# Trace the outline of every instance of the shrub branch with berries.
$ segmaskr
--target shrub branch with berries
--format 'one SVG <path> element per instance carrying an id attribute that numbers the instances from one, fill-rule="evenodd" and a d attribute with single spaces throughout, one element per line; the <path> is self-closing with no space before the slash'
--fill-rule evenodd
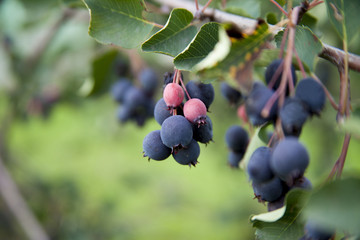
<path id="1" fill-rule="evenodd" d="M 148 76 L 141 80 L 140 88 L 133 87 L 126 79 L 114 84 L 113 94 L 116 101 L 123 105 L 119 115 L 120 120 L 134 119 L 141 126 L 153 111 L 155 120 L 161 125 L 160 129 L 150 132 L 143 140 L 144 157 L 158 161 L 165 160 L 171 155 L 179 164 L 193 166 L 197 165 L 200 152 L 199 143 L 207 144 L 213 139 L 212 122 L 207 113 L 214 98 L 214 89 L 211 83 L 189 81 L 186 85 L 181 71 L 191 71 L 201 79 L 221 81 L 221 93 L 230 105 L 237 107 L 237 113 L 243 124 L 231 126 L 225 134 L 225 141 L 229 150 L 228 163 L 232 168 L 244 168 L 258 201 L 267 204 L 269 212 L 252 218 L 258 239 L 334 239 L 336 233 L 346 232 L 345 237 L 360 234 L 355 228 L 336 228 L 343 225 L 313 218 L 311 207 L 317 192 L 311 192 L 312 184 L 304 175 L 312 159 L 304 144 L 299 140 L 304 124 L 312 118 L 320 117 L 327 100 L 335 110 L 337 122 L 340 127 L 351 115 L 349 70 L 360 71 L 360 57 L 348 52 L 348 43 L 359 31 L 351 27 L 359 15 L 352 10 L 360 8 L 358 1 L 327 0 L 302 1 L 299 6 L 292 6 L 292 1 L 260 1 L 264 8 L 270 4 L 278 8 L 278 14 L 263 20 L 265 14 L 256 20 L 225 12 L 230 1 L 209 1 L 202 7 L 196 1 L 174 0 L 134 1 L 106 1 L 84 0 L 91 13 L 89 34 L 101 43 L 109 43 L 126 48 L 135 48 L 141 45 L 142 51 L 164 54 L 173 57 L 174 72 L 165 74 L 162 96 L 154 106 L 151 99 L 156 88 L 155 80 Z M 312 9 L 322 4 L 326 4 L 329 19 L 343 42 L 343 50 L 334 48 L 321 42 L 309 27 L 302 25 L 301 20 Z M 337 102 L 323 83 L 313 72 L 316 57 L 324 58 L 337 66 L 340 77 L 339 101 Z M 324 184 L 328 187 L 340 183 L 351 136 L 350 132 L 346 132 L 341 153 Z M 143 18 L 144 13 L 163 12 L 169 16 L 165 26 Z M 253 69 L 258 64 L 266 68 L 263 81 L 254 80 Z M 265 132 L 266 136 L 259 140 L 259 132 Z M 108 16 L 113 16 L 113 23 L 109 25 Z M 165 8 L 174 8 L 169 14 Z M 106 29 L 99 23 L 108 24 Z M 275 39 L 277 49 L 271 42 Z M 284 20 L 276 22 L 277 17 Z M 262 57 L 267 54 L 272 57 Z"/>

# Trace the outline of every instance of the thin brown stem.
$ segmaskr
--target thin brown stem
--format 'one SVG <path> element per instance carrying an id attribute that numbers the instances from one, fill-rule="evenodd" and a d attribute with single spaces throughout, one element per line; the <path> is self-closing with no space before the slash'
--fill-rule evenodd
<path id="1" fill-rule="evenodd" d="M 280 5 L 274 0 L 270 0 L 270 2 L 272 2 L 284 15 L 288 16 L 288 12 L 284 10 L 281 6 L 282 5 Z"/>
<path id="2" fill-rule="evenodd" d="M 279 58 L 282 58 L 284 53 L 285 46 L 287 37 L 288 37 L 288 33 L 289 31 L 287 27 L 284 31 L 283 37 L 281 42 L 280 49 Z"/>
<path id="3" fill-rule="evenodd" d="M 201 13 L 205 13 L 204 12 L 206 9 L 206 7 L 207 9 L 210 4 L 211 4 L 212 0 L 208 0 L 208 1 L 204 6 L 201 11 Z"/>
<path id="4" fill-rule="evenodd" d="M 195 0 L 196 11 L 199 11 L 199 7 L 198 0 Z"/>
<path id="5" fill-rule="evenodd" d="M 304 67 L 300 58 L 297 52 L 295 46 L 293 50 L 296 57 L 297 61 L 299 65 L 300 70 L 302 74 L 303 79 L 304 78 L 306 77 L 306 73 Z"/>
<path id="6" fill-rule="evenodd" d="M 341 153 L 339 158 L 338 161 L 339 162 L 337 172 L 337 179 L 339 179 L 341 177 L 343 170 L 347 154 L 351 137 L 351 135 L 350 134 L 346 134 L 345 136 L 343 145 Z"/>

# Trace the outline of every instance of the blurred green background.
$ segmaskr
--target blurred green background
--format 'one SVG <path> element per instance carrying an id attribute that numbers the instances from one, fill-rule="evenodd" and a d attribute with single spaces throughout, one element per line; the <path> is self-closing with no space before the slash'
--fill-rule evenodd
<path id="1" fill-rule="evenodd" d="M 251 186 L 242 170 L 230 169 L 227 165 L 227 149 L 224 142 L 224 136 L 227 128 L 234 124 L 242 124 L 236 115 L 236 108 L 229 106 L 219 93 L 219 82 L 214 82 L 216 97 L 209 114 L 214 126 L 214 142 L 202 147 L 199 163 L 195 169 L 179 165 L 171 158 L 162 162 L 150 161 L 142 157 L 142 140 L 149 132 L 161 128 L 152 118 L 141 129 L 132 123 L 118 124 L 116 117 L 116 105 L 108 93 L 95 98 L 82 96 L 78 90 L 90 77 L 92 61 L 105 47 L 98 44 L 87 35 L 88 13 L 83 8 L 75 9 L 77 13 L 60 27 L 30 75 L 15 74 L 13 70 L 25 68 L 19 63 L 29 55 L 61 15 L 65 8 L 64 3 L 56 1 L 3 0 L 0 6 L 0 35 L 3 45 L 0 51 L 0 109 L 2 125 L 0 155 L 10 171 L 27 202 L 52 239 L 167 239 L 254 239 L 254 233 L 249 221 L 250 215 L 266 212 L 266 206 L 254 200 Z M 328 104 L 321 118 L 313 118 L 306 125 L 300 138 L 309 150 L 311 162 L 306 174 L 316 187 L 325 180 L 340 153 L 344 134 L 336 127 L 336 113 Z M 29 112 L 27 107 L 30 100 L 51 86 L 62 92 L 60 100 L 45 117 L 37 112 Z M 26 239 L 25 235 L 0 197 L 0 239 Z M 339 85 L 336 69 L 330 64 L 320 59 L 316 72 L 337 99 Z M 327 22 L 323 7 L 319 7 L 313 14 L 320 17 L 315 31 L 324 42 L 339 46 L 340 42 Z M 344 171 L 345 176 L 360 174 L 360 164 L 358 160 L 360 145 L 358 139 L 352 139 Z M 171 58 L 140 53 L 148 65 L 155 68 L 161 82 L 164 71 L 172 71 Z M 355 102 L 359 99 L 359 74 L 352 72 L 352 97 Z M 360 53 L 358 38 L 350 43 L 350 51 Z M 187 79 L 193 79 L 192 75 L 185 74 Z"/>

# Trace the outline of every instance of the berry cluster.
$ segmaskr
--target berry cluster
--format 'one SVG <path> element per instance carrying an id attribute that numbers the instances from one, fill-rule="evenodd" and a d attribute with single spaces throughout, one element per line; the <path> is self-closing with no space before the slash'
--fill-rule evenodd
<path id="1" fill-rule="evenodd" d="M 297 187 L 307 189 L 311 189 L 311 183 L 308 179 L 304 177 L 304 173 L 309 163 L 309 156 L 305 147 L 294 137 L 284 137 L 274 148 L 262 147 L 256 149 L 251 156 L 246 169 L 253 186 L 255 196 L 260 202 L 267 201 L 269 211 L 279 208 L 283 205 L 285 194 L 290 190 Z"/>
<path id="2" fill-rule="evenodd" d="M 298 140 L 305 122 L 312 116 L 319 116 L 325 105 L 326 95 L 323 87 L 321 83 L 310 77 L 305 77 L 297 83 L 297 77 L 295 73 L 295 69 L 291 64 L 289 73 L 287 77 L 283 77 L 284 69 L 284 62 L 281 58 L 272 62 L 267 68 L 265 74 L 265 78 L 267 86 L 260 82 L 254 82 L 252 89 L 245 98 L 244 108 L 239 107 L 238 112 L 239 117 L 245 122 L 249 121 L 253 126 L 262 126 L 273 123 L 275 130 L 269 138 L 268 146 L 259 147 L 252 154 L 247 165 L 246 169 L 253 188 L 255 197 L 261 202 L 267 202 L 269 211 L 277 209 L 283 206 L 286 193 L 294 188 L 311 189 L 313 184 L 303 175 L 309 163 L 309 155 L 305 147 Z M 301 239 L 329 239 L 334 233 L 326 231 L 309 222 L 305 226 L 305 236 Z M 243 136 L 241 141 L 247 141 L 249 137 Z M 229 147 L 228 136 L 226 140 Z M 237 144 L 241 145 L 239 139 Z M 240 133 L 236 134 L 240 138 Z"/>
<path id="3" fill-rule="evenodd" d="M 119 105 L 117 116 L 119 122 L 124 123 L 130 120 L 134 121 L 139 126 L 143 126 L 147 119 L 153 117 L 154 105 L 153 95 L 154 95 L 158 86 L 158 80 L 155 72 L 151 68 L 146 68 L 140 72 L 139 77 L 139 87 L 133 85 L 131 81 L 128 78 L 122 77 L 113 84 L 111 89 L 111 93 L 113 98 Z"/>
<path id="4" fill-rule="evenodd" d="M 246 113 L 249 120 L 254 126 L 260 126 L 268 122 L 274 122 L 278 119 L 280 119 L 283 134 L 286 136 L 299 136 L 303 126 L 307 119 L 314 115 L 320 115 L 320 113 L 324 107 L 326 98 L 325 92 L 322 85 L 313 78 L 302 78 L 296 87 L 297 79 L 294 68 L 291 64 L 291 81 L 287 81 L 283 85 L 282 80 L 283 59 L 277 59 L 268 66 L 265 75 L 267 86 L 259 82 L 255 82 L 245 102 Z M 279 99 L 284 92 L 285 98 L 283 102 L 279 107 Z M 291 95 L 294 91 L 295 87 L 295 94 Z"/>
<path id="5" fill-rule="evenodd" d="M 144 139 L 143 143 L 144 157 L 155 160 L 166 160 L 171 154 L 177 163 L 184 165 L 195 166 L 198 162 L 197 160 L 200 154 L 200 148 L 198 142 L 206 144 L 212 141 L 213 134 L 212 129 L 212 124 L 211 120 L 207 114 L 208 109 L 214 99 L 214 90 L 211 84 L 198 83 L 194 81 L 189 81 L 185 86 L 182 80 L 182 76 L 179 71 L 175 71 L 175 74 L 165 74 L 163 96 L 156 104 L 154 110 L 154 118 L 161 126 L 161 130 L 156 130 L 149 133 Z"/>

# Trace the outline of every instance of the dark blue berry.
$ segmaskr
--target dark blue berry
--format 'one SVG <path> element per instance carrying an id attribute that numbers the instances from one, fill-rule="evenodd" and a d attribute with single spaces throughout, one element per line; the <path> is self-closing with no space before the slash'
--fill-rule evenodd
<path id="1" fill-rule="evenodd" d="M 331 239 L 334 234 L 334 232 L 333 230 L 322 227 L 320 225 L 316 224 L 313 222 L 308 220 L 306 223 L 304 228 L 305 232 L 305 239 L 308 240 L 327 240 Z"/>
<path id="2" fill-rule="evenodd" d="M 160 135 L 160 130 L 156 130 L 151 132 L 144 138 L 143 143 L 144 157 L 148 157 L 149 159 L 158 160 L 163 160 L 169 157 L 171 153 L 171 149 L 165 146 L 162 141 Z"/>
<path id="3" fill-rule="evenodd" d="M 310 190 L 312 189 L 312 185 L 311 181 L 307 178 L 303 176 L 303 177 L 296 179 L 291 187 L 291 189 L 295 188 L 299 188 L 303 189 Z"/>
<path id="4" fill-rule="evenodd" d="M 275 147 L 272 154 L 270 162 L 270 166 L 275 174 L 284 181 L 290 183 L 295 179 L 302 176 L 309 163 L 309 156 L 307 151 L 305 147 L 294 137 L 287 137 L 279 142 Z"/>
<path id="5" fill-rule="evenodd" d="M 323 108 L 324 108 L 326 99 L 326 95 L 324 90 L 321 84 L 316 81 L 312 78 L 305 78 L 300 81 L 296 89 L 295 95 L 302 101 L 305 103 L 308 108 L 309 113 L 312 115 L 314 114 L 319 115 Z"/>
<path id="6" fill-rule="evenodd" d="M 231 151 L 228 154 L 228 165 L 232 168 L 239 168 L 239 165 L 242 159 L 243 159 L 244 153 L 239 153 Z"/>
<path id="7" fill-rule="evenodd" d="M 173 116 L 172 115 L 163 98 L 159 99 L 155 106 L 154 111 L 154 117 L 157 122 L 161 125 L 165 119 L 171 116 Z"/>
<path id="8" fill-rule="evenodd" d="M 232 105 L 235 105 L 239 103 L 242 98 L 242 96 L 241 92 L 236 89 L 232 87 L 227 83 L 226 82 L 222 82 L 220 88 L 221 93 L 224 98 Z"/>
<path id="9" fill-rule="evenodd" d="M 111 89 L 111 93 L 114 100 L 120 103 L 122 103 L 124 100 L 127 90 L 131 88 L 132 87 L 132 83 L 127 79 L 125 78 L 121 78 L 121 79 L 117 81 L 112 85 Z"/>
<path id="10" fill-rule="evenodd" d="M 213 134 L 212 122 L 210 118 L 210 117 L 206 116 L 206 124 L 203 125 L 193 124 L 193 138 L 197 141 L 201 143 L 208 144 L 211 140 L 212 142 Z"/>
<path id="11" fill-rule="evenodd" d="M 171 148 L 175 148 L 187 146 L 192 141 L 193 137 L 193 133 L 192 126 L 188 120 L 185 117 L 177 115 L 174 115 L 164 120 L 162 124 L 161 131 L 161 138 L 163 142 L 167 147 Z"/>
<path id="12" fill-rule="evenodd" d="M 200 148 L 198 143 L 194 140 L 192 140 L 190 144 L 182 148 L 177 151 L 174 151 L 172 154 L 174 158 L 179 164 L 186 165 L 191 165 L 195 166 L 198 163 L 197 160 L 200 154 Z"/>
<path id="13" fill-rule="evenodd" d="M 307 110 L 303 103 L 300 99 L 296 98 L 287 98 L 284 104 L 279 113 L 281 121 L 283 131 L 285 136 L 294 136 L 298 137 L 300 135 L 303 125 L 306 121 L 309 115 Z"/>
<path id="14" fill-rule="evenodd" d="M 249 140 L 248 134 L 246 130 L 240 126 L 236 125 L 229 127 L 225 135 L 225 140 L 228 147 L 230 149 L 235 152 L 244 154 L 246 150 Z"/>
<path id="15" fill-rule="evenodd" d="M 201 100 L 205 105 L 208 110 L 209 108 L 214 99 L 215 93 L 212 84 L 197 83 L 194 81 L 189 81 L 186 85 L 186 89 L 188 92 L 191 98 L 197 98 Z M 186 99 L 188 99 L 187 96 L 186 94 Z"/>
<path id="16" fill-rule="evenodd" d="M 251 156 L 247 166 L 247 171 L 251 180 L 254 182 L 260 183 L 268 181 L 272 179 L 274 175 L 270 167 L 271 152 L 270 148 L 266 147 L 260 147 L 255 150 Z"/>
<path id="17" fill-rule="evenodd" d="M 270 89 L 260 83 L 254 83 L 254 86 L 245 102 L 245 106 L 247 115 L 249 120 L 254 126 L 258 126 L 262 125 L 271 120 L 275 120 L 277 115 L 277 106 L 278 104 L 276 100 L 269 111 L 269 116 L 265 118 L 261 114 L 262 111 L 266 104 L 270 99 L 273 96 L 274 92 Z"/>
<path id="18" fill-rule="evenodd" d="M 266 182 L 262 183 L 257 183 L 253 182 L 253 184 L 252 184 L 255 196 L 260 200 L 265 201 L 271 202 L 276 200 L 280 198 L 282 196 L 284 187 L 282 182 L 278 177 L 274 177 L 274 178 Z"/>
<path id="19" fill-rule="evenodd" d="M 270 83 L 271 82 L 272 88 L 274 91 L 278 89 L 281 83 L 282 73 L 283 72 L 281 68 L 280 70 L 279 68 L 280 72 L 277 76 L 277 78 L 274 78 L 273 81 L 271 81 L 272 79 L 280 65 L 283 61 L 283 59 L 276 59 L 278 60 L 274 60 L 267 68 L 265 74 L 265 79 L 268 86 Z M 295 86 L 297 81 L 297 77 L 295 71 L 295 69 L 293 65 L 291 65 L 291 72 L 293 81 L 293 85 Z M 289 88 L 287 83 L 286 91 L 286 95 L 290 94 L 289 93 Z"/>
<path id="20" fill-rule="evenodd" d="M 156 90 L 158 86 L 158 79 L 156 73 L 150 68 L 146 68 L 141 71 L 139 75 L 139 80 L 142 88 L 147 94 L 152 95 L 153 95 Z"/>
<path id="21" fill-rule="evenodd" d="M 130 87 L 127 91 L 125 95 L 123 104 L 125 105 L 129 105 L 127 106 L 132 109 L 137 109 L 135 108 L 146 106 L 149 99 L 144 92 L 140 89 L 136 87 Z"/>
<path id="22" fill-rule="evenodd" d="M 119 122 L 124 123 L 131 119 L 133 116 L 133 111 L 129 106 L 125 105 L 120 105 L 117 110 L 117 118 Z"/>

